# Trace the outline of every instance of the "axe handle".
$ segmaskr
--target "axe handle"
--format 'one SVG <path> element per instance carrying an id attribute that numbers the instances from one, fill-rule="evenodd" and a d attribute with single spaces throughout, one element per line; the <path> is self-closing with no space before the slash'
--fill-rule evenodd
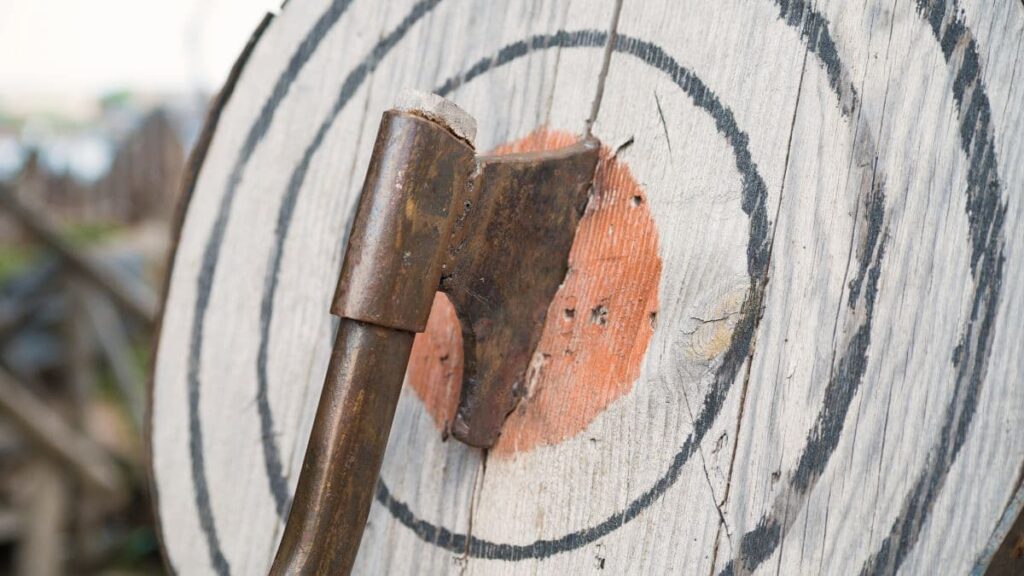
<path id="1" fill-rule="evenodd" d="M 319 574 L 348 575 L 353 565 L 371 504 L 414 337 L 414 333 L 377 326 L 349 319 L 342 319 L 339 328 L 291 510 L 270 574 L 275 575 Z"/>
<path id="2" fill-rule="evenodd" d="M 323 574 L 345 576 L 351 571 L 378 481 L 378 477 L 415 333 L 424 330 L 439 283 L 456 207 L 474 162 L 473 148 L 458 138 L 448 127 L 417 113 L 389 110 L 383 115 L 364 184 L 332 308 L 341 321 L 290 513 L 270 575 Z"/>

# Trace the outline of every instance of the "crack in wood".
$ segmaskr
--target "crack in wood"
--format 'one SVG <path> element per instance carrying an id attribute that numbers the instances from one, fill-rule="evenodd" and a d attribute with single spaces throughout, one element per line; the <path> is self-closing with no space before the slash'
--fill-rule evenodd
<path id="1" fill-rule="evenodd" d="M 772 221 L 766 259 L 766 267 L 767 273 L 758 292 L 760 310 L 754 321 L 752 339 L 746 362 L 744 380 L 742 388 L 736 426 L 734 433 L 734 442 L 727 483 L 726 500 L 731 488 L 734 467 L 747 398 L 754 357 L 757 349 L 757 333 L 764 310 L 763 301 L 771 275 L 771 265 L 777 225 L 784 195 L 786 179 L 790 162 L 793 139 L 810 49 L 805 45 L 801 68 L 790 126 L 778 200 L 775 213 L 775 217 Z M 714 572 L 717 563 L 718 541 L 717 536 L 711 563 L 711 571 Z M 743 542 L 748 541 L 749 534 L 744 536 L 740 549 L 741 559 L 747 556 L 743 550 Z M 743 573 L 744 562 L 740 562 L 739 573 Z M 729 564 L 735 565 L 735 557 Z M 781 546 L 781 538 L 778 545 Z M 785 533 L 783 528 L 783 539 Z"/>
<path id="2" fill-rule="evenodd" d="M 603 99 L 605 85 L 610 67 L 611 60 L 617 40 L 617 34 L 619 19 L 622 11 L 624 0 L 615 0 L 611 21 L 608 30 L 606 44 L 604 50 L 601 69 L 598 78 L 595 96 L 592 105 L 590 115 L 586 123 L 585 137 L 592 137 L 592 128 L 597 119 Z"/>

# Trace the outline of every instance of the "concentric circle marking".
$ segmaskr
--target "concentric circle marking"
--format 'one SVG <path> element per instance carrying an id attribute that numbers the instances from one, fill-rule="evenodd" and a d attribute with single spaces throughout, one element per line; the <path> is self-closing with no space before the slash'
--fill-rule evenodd
<path id="1" fill-rule="evenodd" d="M 750 288 L 728 348 L 723 352 L 710 389 L 694 422 L 694 429 L 671 460 L 670 466 L 657 482 L 623 509 L 597 524 L 550 540 L 541 540 L 525 545 L 492 542 L 452 531 L 418 518 L 406 504 L 393 496 L 383 479 L 378 483 L 376 497 L 396 519 L 426 541 L 443 548 L 477 557 L 510 560 L 541 558 L 579 548 L 608 534 L 636 518 L 676 482 L 685 464 L 693 454 L 721 411 L 728 393 L 748 354 L 763 295 L 768 265 L 768 228 L 766 206 L 767 190 L 748 149 L 749 137 L 737 125 L 734 115 L 698 77 L 682 66 L 656 44 L 619 34 L 615 47 L 616 52 L 632 56 L 667 75 L 690 99 L 693 104 L 712 118 L 716 129 L 733 151 L 734 161 L 742 181 L 741 207 L 750 219 L 750 233 L 747 248 L 747 265 L 750 278 Z M 451 78 L 434 91 L 443 96 L 488 72 L 510 63 L 533 52 L 553 48 L 603 48 L 607 40 L 607 32 L 595 30 L 582 30 L 534 36 L 505 46 L 494 55 L 481 59 L 464 73 Z M 276 452 L 273 431 L 265 429 L 263 436 L 265 452 Z M 287 494 L 274 493 L 284 501 L 280 508 L 287 509 Z M 325 132 L 336 112 L 322 126 L 321 132 Z M 312 146 L 307 149 L 307 158 L 317 149 Z M 273 265 L 267 273 L 276 275 L 277 269 Z M 267 330 L 261 338 L 270 338 Z M 376 53 L 378 60 L 384 54 Z"/>

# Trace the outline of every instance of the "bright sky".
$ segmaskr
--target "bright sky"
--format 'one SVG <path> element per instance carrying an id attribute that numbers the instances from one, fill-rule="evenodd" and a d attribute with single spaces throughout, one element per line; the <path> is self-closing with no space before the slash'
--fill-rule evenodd
<path id="1" fill-rule="evenodd" d="M 112 90 L 125 89 L 147 92 L 186 92 L 201 89 L 212 90 L 220 85 L 234 59 L 263 15 L 280 5 L 280 0 L 0 0 L 0 99 L 6 102 L 32 100 L 91 98 Z"/>

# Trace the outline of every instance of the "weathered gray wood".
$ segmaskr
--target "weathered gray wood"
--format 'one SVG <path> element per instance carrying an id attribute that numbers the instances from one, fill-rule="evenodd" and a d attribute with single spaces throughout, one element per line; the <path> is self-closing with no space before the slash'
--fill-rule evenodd
<path id="1" fill-rule="evenodd" d="M 1017 492 L 1009 502 L 995 529 L 991 533 L 986 546 L 978 557 L 978 561 L 972 573 L 979 574 L 983 573 L 993 576 L 1020 573 L 1024 568 L 1024 483 L 1018 487 Z"/>
<path id="2" fill-rule="evenodd" d="M 1024 175 L 1023 5 L 1015 1 L 926 3 L 686 2 L 624 0 L 593 133 L 608 146 L 617 176 L 599 185 L 590 209 L 593 226 L 566 282 L 576 292 L 548 317 L 554 332 L 571 333 L 570 353 L 604 358 L 589 365 L 539 354 L 527 399 L 510 421 L 509 441 L 485 455 L 441 437 L 436 408 L 414 385 L 403 393 L 357 569 L 360 573 L 937 573 L 984 569 L 986 547 L 1024 477 L 1024 321 L 1024 236 L 1020 232 Z M 582 134 L 595 99 L 616 2 L 397 2 L 292 0 L 261 37 L 222 111 L 183 222 L 167 298 L 154 376 L 151 444 L 164 543 L 178 573 L 259 574 L 270 561 L 294 484 L 326 363 L 333 325 L 326 313 L 378 118 L 403 88 L 439 89 L 477 117 L 481 150 L 521 140 L 536 130 Z M 602 353 L 598 343 L 633 340 L 641 347 Z M 555 430 L 566 417 L 590 413 L 576 429 Z M 637 278 L 655 270 L 653 295 Z M 646 315 L 640 328 L 627 322 L 630 309 Z M 636 372 L 619 370 L 637 354 Z"/>
<path id="3" fill-rule="evenodd" d="M 25 520 L 18 549 L 16 574 L 20 576 L 58 576 L 64 572 L 67 506 L 69 505 L 68 488 L 54 463 L 39 459 L 27 467 L 20 479 L 23 483 L 23 516 Z"/>
<path id="4" fill-rule="evenodd" d="M 98 381 L 97 367 L 95 362 L 97 343 L 91 328 L 87 309 L 87 289 L 74 274 L 68 274 L 62 280 L 66 310 L 63 329 L 67 358 L 64 370 L 73 417 L 74 426 L 87 433 L 90 429 L 90 407 L 97 391 Z"/>
<path id="5" fill-rule="evenodd" d="M 110 370 L 115 384 L 127 407 L 132 421 L 138 430 L 142 430 L 145 410 L 145 393 L 143 387 L 144 378 L 134 357 L 132 347 L 125 324 L 112 303 L 100 294 L 86 289 L 82 295 L 84 300 L 84 312 L 91 326 L 91 335 L 97 344 L 107 366 Z"/>
<path id="6" fill-rule="evenodd" d="M 61 257 L 74 272 L 109 294 L 118 304 L 144 324 L 151 324 L 156 316 L 157 298 L 149 288 L 92 256 L 81 252 L 59 234 L 53 225 L 43 216 L 22 205 L 4 185 L 0 190 L 0 208 L 15 218 L 17 222 L 38 241 Z"/>
<path id="7" fill-rule="evenodd" d="M 35 397 L 7 374 L 0 371 L 0 413 L 43 454 L 58 464 L 66 466 L 86 484 L 108 496 L 118 495 L 122 488 L 119 473 L 115 464 L 105 451 L 67 423 L 61 416 Z"/>

